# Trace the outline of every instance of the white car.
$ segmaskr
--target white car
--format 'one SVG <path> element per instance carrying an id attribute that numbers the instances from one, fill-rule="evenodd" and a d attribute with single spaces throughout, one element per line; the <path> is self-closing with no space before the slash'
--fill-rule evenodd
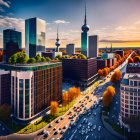
<path id="1" fill-rule="evenodd" d="M 96 129 L 96 125 L 94 125 L 93 127 L 94 131 Z"/>
<path id="2" fill-rule="evenodd" d="M 101 130 L 101 126 L 99 126 L 98 129 L 99 132 Z"/>

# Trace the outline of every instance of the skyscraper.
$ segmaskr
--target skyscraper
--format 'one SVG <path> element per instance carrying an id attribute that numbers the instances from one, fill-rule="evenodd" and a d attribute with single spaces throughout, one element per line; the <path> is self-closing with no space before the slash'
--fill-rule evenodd
<path id="1" fill-rule="evenodd" d="M 14 49 L 14 50 L 16 49 L 12 47 L 15 45 L 16 46 L 17 46 L 19 50 L 22 48 L 21 41 L 21 32 L 19 32 L 14 29 L 5 29 L 7 30 L 3 30 L 3 47 L 4 51 L 3 60 L 4 62 L 7 61 L 10 56 L 7 55 L 7 50 L 6 52 L 7 48 L 11 48 L 8 50 L 8 54 L 9 53 L 12 55 L 17 52 L 12 50 Z M 13 44 L 14 44 L 14 45 L 10 45 Z"/>
<path id="2" fill-rule="evenodd" d="M 30 58 L 34 57 L 38 54 L 42 55 L 41 54 L 41 52 L 45 51 L 45 30 L 46 22 L 44 20 L 37 18 L 31 18 L 26 20 L 25 21 L 25 49 L 26 53 Z"/>
<path id="3" fill-rule="evenodd" d="M 60 45 L 58 33 L 58 27 L 57 29 L 57 35 L 56 44 L 55 42 L 56 48 L 57 46 L 56 52 L 59 52 L 59 47 Z"/>
<path id="4" fill-rule="evenodd" d="M 75 54 L 75 48 L 74 44 L 67 44 L 66 47 L 66 54 L 71 56 L 71 55 Z"/>
<path id="5" fill-rule="evenodd" d="M 87 33 L 89 30 L 89 26 L 87 25 L 86 12 L 86 3 L 85 5 L 85 15 L 84 24 L 81 29 L 82 29 L 83 32 L 81 34 L 81 54 L 83 54 L 88 57 L 88 44 L 87 46 L 88 42 L 88 33 Z"/>
<path id="6" fill-rule="evenodd" d="M 93 36 L 89 36 L 88 39 L 89 40 L 88 43 L 88 54 L 90 58 L 94 57 L 98 57 L 98 49 L 99 39 L 98 35 L 91 35 Z"/>

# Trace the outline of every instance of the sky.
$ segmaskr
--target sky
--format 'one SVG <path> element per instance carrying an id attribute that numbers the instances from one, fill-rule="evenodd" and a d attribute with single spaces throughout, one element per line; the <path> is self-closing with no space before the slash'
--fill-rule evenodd
<path id="1" fill-rule="evenodd" d="M 18 31 L 22 31 L 22 47 L 25 48 L 25 19 L 36 17 L 40 18 L 46 21 L 46 47 L 55 47 L 56 35 L 57 27 L 59 23 L 59 35 L 61 47 L 65 47 L 68 43 L 74 43 L 76 47 L 81 47 L 81 27 L 84 22 L 84 16 L 85 0 L 0 0 L 0 48 L 3 48 L 3 30 L 9 28 L 14 28 Z M 99 43 L 99 47 L 110 47 L 112 42 L 113 47 L 140 47 L 140 0 L 86 0 L 87 10 L 87 22 L 90 27 L 89 35 L 99 35 L 100 42 Z"/>

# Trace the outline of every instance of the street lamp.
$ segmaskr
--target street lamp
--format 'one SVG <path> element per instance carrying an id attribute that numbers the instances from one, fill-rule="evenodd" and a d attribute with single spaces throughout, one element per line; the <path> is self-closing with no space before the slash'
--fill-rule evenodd
<path id="1" fill-rule="evenodd" d="M 12 119 L 13 115 L 14 114 L 9 115 L 11 116 L 12 124 L 12 130 L 13 128 L 13 117 Z"/>

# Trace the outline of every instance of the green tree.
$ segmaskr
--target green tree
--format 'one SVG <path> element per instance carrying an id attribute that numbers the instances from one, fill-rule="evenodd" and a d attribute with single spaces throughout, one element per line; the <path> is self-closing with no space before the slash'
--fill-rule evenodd
<path id="1" fill-rule="evenodd" d="M 26 62 L 29 63 L 36 63 L 36 59 L 34 58 L 28 58 L 30 59 Z"/>
<path id="2" fill-rule="evenodd" d="M 48 57 L 46 57 L 46 60 L 47 62 L 50 61 L 52 60 Z"/>
<path id="3" fill-rule="evenodd" d="M 85 55 L 81 54 L 79 54 L 78 57 L 78 59 L 87 59 L 87 57 Z"/>
<path id="4" fill-rule="evenodd" d="M 61 57 L 62 59 L 62 55 L 58 54 L 55 58 L 55 60 L 59 60 Z M 57 57 L 58 59 L 56 59 Z"/>
<path id="5" fill-rule="evenodd" d="M 26 53 L 19 52 L 13 55 L 9 58 L 8 63 L 12 64 L 21 63 L 22 64 L 27 63 L 27 62 L 29 58 Z"/>
<path id="6" fill-rule="evenodd" d="M 38 54 L 35 56 L 36 62 L 41 62 L 41 58 L 40 54 Z"/>
<path id="7" fill-rule="evenodd" d="M 41 62 L 46 62 L 46 61 L 45 57 L 41 57 Z"/>

